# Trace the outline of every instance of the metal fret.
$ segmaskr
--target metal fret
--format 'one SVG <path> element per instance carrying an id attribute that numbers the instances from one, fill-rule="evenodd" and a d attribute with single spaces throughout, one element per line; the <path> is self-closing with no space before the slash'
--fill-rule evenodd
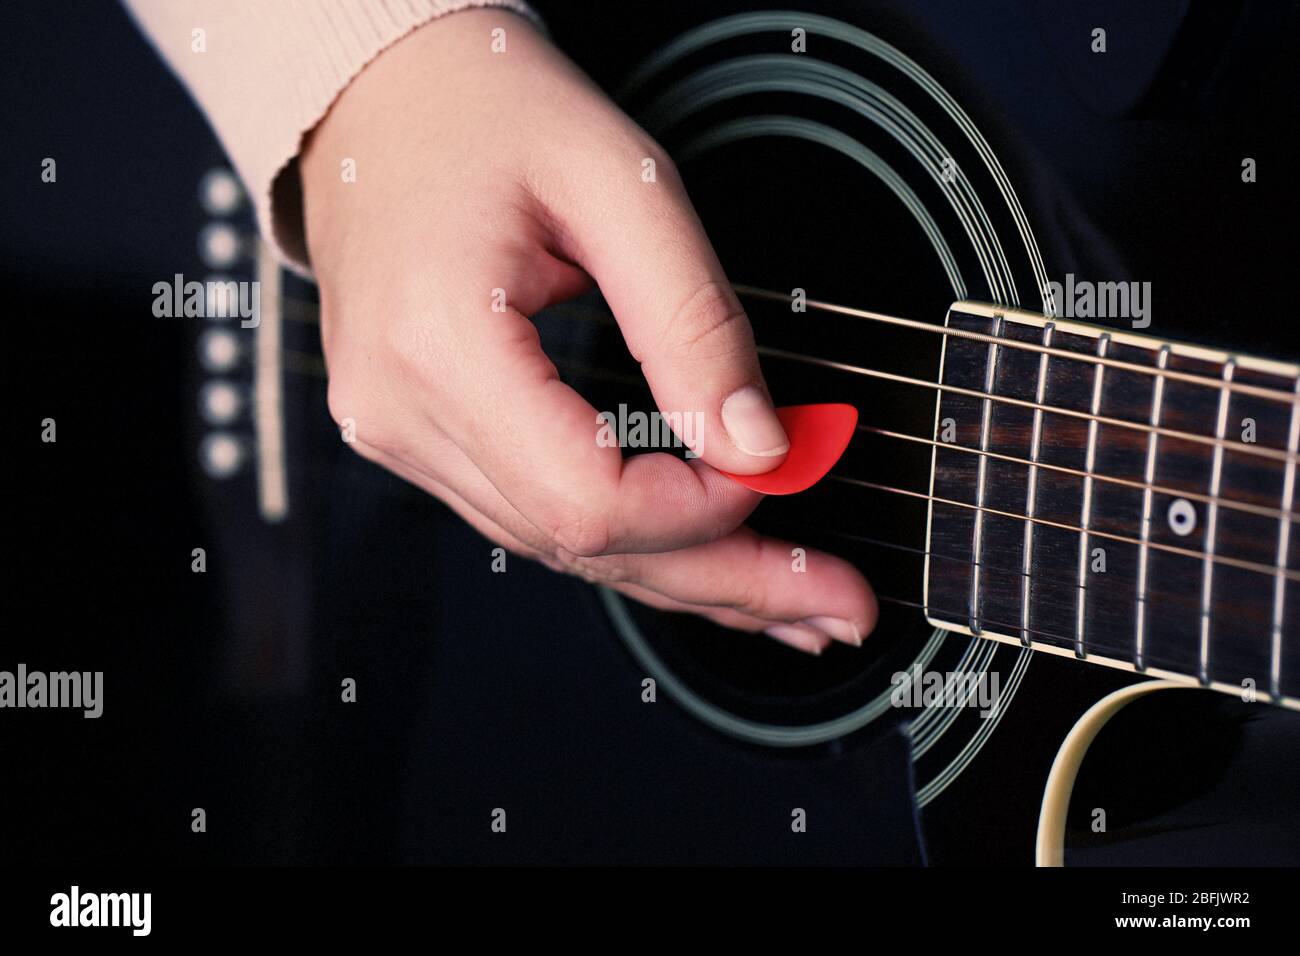
<path id="1" fill-rule="evenodd" d="M 1033 420 L 1027 484 L 1026 507 L 1026 520 L 1024 524 L 1023 569 L 1021 617 L 1022 643 L 1027 647 L 1031 645 L 1030 630 L 1030 587 L 1032 571 L 1034 517 L 1036 508 L 1037 494 L 1038 461 L 1040 449 L 1043 413 L 1041 408 L 1035 408 L 1033 415 Z M 1044 405 L 1048 367 L 1049 352 L 1042 352 L 1040 358 L 1035 401 L 1040 406 Z M 1049 322 L 1044 326 L 1042 340 L 1045 347 L 1050 347 L 1055 325 Z"/>
<path id="2" fill-rule="evenodd" d="M 1275 700 L 1281 696 L 1281 663 L 1283 616 L 1285 604 L 1285 571 L 1288 565 L 1291 520 L 1286 516 L 1293 504 L 1295 481 L 1295 462 L 1293 458 L 1287 461 L 1284 475 L 1282 501 L 1283 516 L 1279 522 L 1279 531 L 1271 631 L 1270 668 L 1270 694 Z M 1300 380 L 1296 382 L 1296 403 L 1292 406 L 1288 437 L 1288 451 L 1293 455 L 1300 444 Z"/>
<path id="3" fill-rule="evenodd" d="M 980 635 L 980 585 L 981 577 L 983 513 L 987 464 L 987 456 L 980 456 L 977 469 L 976 508 L 974 519 L 972 546 L 972 571 L 970 601 L 970 627 L 973 634 Z M 995 387 L 998 349 L 1000 345 L 996 341 L 989 344 L 987 354 L 984 389 L 986 396 L 992 396 Z M 980 446 L 981 451 L 987 451 L 988 447 L 992 405 L 992 399 L 987 397 L 983 401 L 981 421 Z M 1003 317 L 997 314 L 994 318 L 992 333 L 996 337 L 1001 335 Z"/>
<path id="4" fill-rule="evenodd" d="M 1209 492 L 1211 499 L 1207 505 L 1207 511 L 1201 596 L 1201 622 L 1199 676 L 1202 684 L 1210 683 L 1209 666 L 1210 632 L 1212 608 L 1213 567 L 1216 544 L 1217 516 L 1218 508 L 1216 499 L 1220 493 L 1222 474 L 1223 444 L 1216 444 L 1214 450 Z M 1231 392 L 1225 387 L 1220 394 L 1215 436 L 1220 443 L 1224 440 L 1231 397 Z M 1235 368 L 1235 359 L 1230 358 L 1223 366 L 1223 379 L 1225 383 L 1231 382 Z"/>
<path id="5" fill-rule="evenodd" d="M 1094 418 L 1089 421 L 1083 484 L 1078 563 L 1078 578 L 1079 590 L 1076 608 L 1076 657 L 1086 658 L 1085 628 L 1086 624 L 1086 595 L 1087 585 L 1089 529 L 1091 518 L 1092 477 L 1095 461 L 1098 421 Z M 1099 415 L 1105 365 L 1099 363 L 1095 366 L 1091 411 L 1092 416 Z M 1111 338 L 1108 333 L 1102 333 L 1098 339 L 1098 356 L 1105 358 Z"/>
<path id="6" fill-rule="evenodd" d="M 1153 430 L 1148 433 L 1148 442 L 1144 472 L 1145 489 L 1143 496 L 1143 509 L 1140 536 L 1138 564 L 1135 646 L 1135 667 L 1140 672 L 1145 670 L 1144 651 L 1147 593 L 1147 578 L 1150 532 L 1157 444 L 1159 433 Z M 1149 421 L 1153 428 L 1157 427 L 1160 419 L 1165 379 L 1158 373 L 1154 380 L 1152 407 Z M 1158 354 L 1156 368 L 1161 371 L 1166 368 L 1171 349 L 1167 344 L 1161 347 Z"/>
<path id="7" fill-rule="evenodd" d="M 926 616 L 935 626 L 1154 676 L 1169 677 L 1240 697 L 1243 681 L 1254 676 L 1265 699 L 1300 710 L 1292 681 L 1291 639 L 1300 619 L 1299 572 L 1286 565 L 1300 544 L 1291 526 L 1300 510 L 1300 367 L 1220 353 L 974 303 L 959 303 L 945 325 L 997 332 L 955 354 L 949 340 L 939 378 L 939 420 L 951 402 L 965 423 L 963 455 L 936 453 L 931 478 L 930 510 L 926 538 Z M 1235 386 L 1280 389 L 1293 398 L 1292 407 L 1269 407 Z M 1220 392 L 1184 390 L 1177 374 L 1209 376 Z M 1097 573 L 1098 547 L 1112 540 L 1129 545 L 1107 559 L 1109 575 Z M 1116 370 L 1111 358 L 1149 368 L 1151 385 Z M 1053 361 L 1063 349 L 1092 363 L 1081 375 L 1078 364 Z M 1058 409 L 1077 419 L 1057 437 L 1053 415 Z M 1022 360 L 1010 342 L 1035 344 L 1038 353 Z M 1237 436 L 1234 423 L 1248 415 L 1250 435 Z M 1002 414 L 1002 401 L 1026 411 Z M 1019 463 L 1024 472 L 1007 472 L 1007 461 Z M 1005 562 L 1019 544 L 1022 560 Z M 1261 445 L 1253 445 L 1255 422 L 1259 422 Z M 909 495 L 899 488 L 867 486 Z M 1212 456 L 1194 445 L 1219 449 Z M 1126 434 L 1111 428 L 1122 420 Z"/>

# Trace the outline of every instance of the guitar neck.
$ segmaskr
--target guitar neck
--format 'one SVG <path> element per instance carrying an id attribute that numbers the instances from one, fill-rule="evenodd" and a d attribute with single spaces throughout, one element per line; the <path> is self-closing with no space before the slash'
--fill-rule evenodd
<path id="1" fill-rule="evenodd" d="M 1297 440 L 1300 435 L 1296 366 L 962 301 L 948 313 L 933 452 L 925 590 L 926 616 L 938 626 L 1300 708 L 1300 549 L 1293 534 Z"/>

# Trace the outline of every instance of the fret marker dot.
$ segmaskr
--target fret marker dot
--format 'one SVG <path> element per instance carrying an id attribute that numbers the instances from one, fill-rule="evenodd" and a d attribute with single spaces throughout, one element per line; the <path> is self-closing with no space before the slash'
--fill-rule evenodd
<path id="1" fill-rule="evenodd" d="M 1170 504 L 1167 515 L 1168 524 L 1173 532 L 1180 536 L 1188 536 L 1195 528 L 1197 518 L 1195 508 L 1186 498 L 1178 498 Z"/>

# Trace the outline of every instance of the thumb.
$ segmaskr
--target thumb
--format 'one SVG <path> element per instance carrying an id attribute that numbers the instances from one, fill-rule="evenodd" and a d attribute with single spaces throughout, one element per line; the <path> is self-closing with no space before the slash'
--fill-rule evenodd
<path id="1" fill-rule="evenodd" d="M 790 444 L 776 413 L 759 365 L 752 329 L 671 163 L 657 146 L 648 146 L 646 158 L 654 159 L 652 179 L 645 179 L 643 157 L 624 153 L 603 176 L 588 178 L 563 220 L 571 251 L 598 284 L 617 321 L 631 353 L 640 364 L 658 407 L 676 430 L 679 422 L 698 423 L 697 435 L 678 434 L 711 466 L 742 475 L 768 472 L 782 462 Z"/>

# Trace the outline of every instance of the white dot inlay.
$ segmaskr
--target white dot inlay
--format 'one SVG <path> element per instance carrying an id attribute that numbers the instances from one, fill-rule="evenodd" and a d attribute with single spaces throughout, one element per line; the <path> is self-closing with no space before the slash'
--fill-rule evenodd
<path id="1" fill-rule="evenodd" d="M 239 236 L 235 229 L 224 223 L 210 223 L 204 227 L 199 236 L 198 245 L 200 256 L 210 268 L 223 268 L 231 266 L 238 258 L 241 250 Z"/>
<path id="2" fill-rule="evenodd" d="M 206 211 L 215 215 L 226 215 L 236 210 L 242 201 L 242 191 L 236 179 L 226 169 L 214 168 L 204 175 L 200 183 L 199 190 L 200 202 Z"/>
<path id="3" fill-rule="evenodd" d="M 1186 498 L 1179 498 L 1170 503 L 1167 514 L 1167 518 L 1171 531 L 1180 536 L 1187 536 L 1195 529 L 1197 521 L 1196 509 Z"/>
<path id="4" fill-rule="evenodd" d="M 204 438 L 199 453 L 200 461 L 204 469 L 211 477 L 220 479 L 229 477 L 238 471 L 244 459 L 244 448 L 236 436 L 223 432 L 214 432 Z"/>
<path id="5" fill-rule="evenodd" d="M 206 330 L 199 338 L 198 349 L 200 362 L 206 370 L 214 372 L 225 372 L 233 368 L 240 357 L 240 346 L 234 334 L 225 330 Z"/>
<path id="6" fill-rule="evenodd" d="M 199 401 L 201 413 L 208 424 L 219 425 L 230 424 L 240 413 L 243 406 L 243 400 L 238 390 L 227 381 L 211 381 L 204 384 L 200 392 Z"/>

